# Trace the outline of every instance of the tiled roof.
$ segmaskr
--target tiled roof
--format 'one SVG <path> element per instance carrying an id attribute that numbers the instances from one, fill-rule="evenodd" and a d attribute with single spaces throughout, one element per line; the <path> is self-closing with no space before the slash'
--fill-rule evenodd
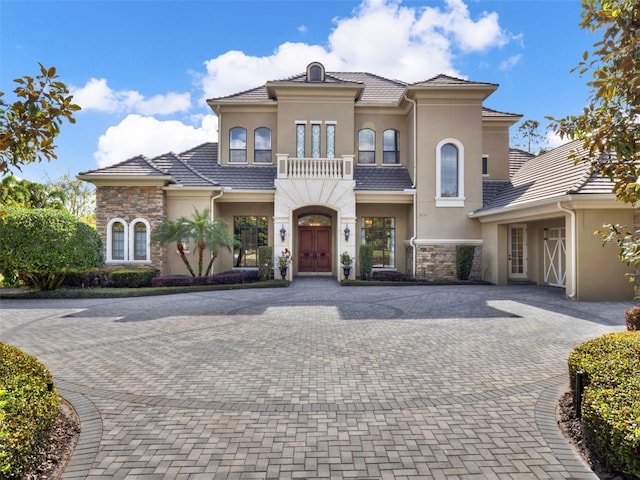
<path id="1" fill-rule="evenodd" d="M 498 85 L 493 83 L 481 82 L 470 81 L 463 79 L 443 74 L 439 74 L 426 80 L 418 82 L 411 84 L 411 86 L 473 86 L 483 86 L 498 87 Z"/>
<path id="2" fill-rule="evenodd" d="M 400 191 L 412 188 L 412 182 L 408 171 L 405 167 L 395 166 L 384 167 L 364 166 L 354 168 L 354 179 L 356 183 L 355 190 L 360 191 Z"/>
<path id="3" fill-rule="evenodd" d="M 482 112 L 482 116 L 487 118 L 494 117 L 515 117 L 520 118 L 523 116 L 520 114 L 511 113 L 507 112 L 503 112 L 485 107 L 483 106 Z"/>
<path id="4" fill-rule="evenodd" d="M 483 207 L 487 206 L 498 194 L 511 183 L 507 180 L 502 180 L 484 179 L 483 182 Z"/>
<path id="5" fill-rule="evenodd" d="M 529 152 L 519 149 L 514 148 L 510 148 L 509 153 L 509 173 L 510 179 L 521 168 L 524 163 L 531 159 L 535 157 L 535 155 Z"/>
<path id="6" fill-rule="evenodd" d="M 612 182 L 590 173 L 590 162 L 581 146 L 579 140 L 564 145 L 540 156 L 528 160 L 515 174 L 508 185 L 480 210 L 484 211 L 512 207 L 524 207 L 534 202 L 562 197 L 571 194 L 597 193 L 601 194 L 612 193 Z M 576 151 L 580 161 L 576 163 L 568 158 L 571 151 Z"/>
<path id="7" fill-rule="evenodd" d="M 114 175 L 119 176 L 142 176 L 146 177 L 155 176 L 159 177 L 168 175 L 168 172 L 165 171 L 154 165 L 152 161 L 141 155 L 133 157 L 124 161 L 104 168 L 80 172 L 80 175 L 105 176 L 110 176 Z"/>
<path id="8" fill-rule="evenodd" d="M 273 190 L 278 168 L 272 165 L 218 165 L 218 143 L 205 143 L 179 154 L 169 153 L 150 159 L 136 157 L 116 165 L 82 173 L 90 177 L 98 178 L 105 175 L 118 176 L 170 175 L 175 183 L 189 187 L 208 186 L 217 186 L 241 190 Z M 354 167 L 354 178 L 356 182 L 356 190 L 373 191 L 400 191 L 413 187 L 407 168 L 399 166 L 375 167 Z"/>

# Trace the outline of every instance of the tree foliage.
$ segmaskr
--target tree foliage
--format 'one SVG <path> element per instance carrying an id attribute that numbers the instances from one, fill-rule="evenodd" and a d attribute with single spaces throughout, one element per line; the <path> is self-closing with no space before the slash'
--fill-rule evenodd
<path id="1" fill-rule="evenodd" d="M 19 179 L 11 175 L 4 177 L 0 183 L 0 205 L 22 208 L 47 208 L 59 210 L 64 210 L 67 196 L 63 191 L 37 183 L 23 179 Z"/>
<path id="2" fill-rule="evenodd" d="M 553 128 L 563 137 L 582 140 L 583 145 L 590 155 L 593 170 L 614 181 L 616 195 L 619 200 L 633 204 L 639 199 L 640 187 L 638 180 L 640 168 L 640 4 L 635 0 L 584 0 L 580 26 L 593 32 L 602 31 L 602 39 L 594 44 L 594 53 L 584 52 L 582 61 L 573 70 L 583 75 L 590 71 L 592 79 L 586 83 L 592 88 L 589 103 L 580 115 L 569 116 L 559 120 L 553 119 Z"/>
<path id="3" fill-rule="evenodd" d="M 594 44 L 594 52 L 584 52 L 582 60 L 573 70 L 583 75 L 590 71 L 592 79 L 586 83 L 592 88 L 589 103 L 580 115 L 570 116 L 554 121 L 552 127 L 563 137 L 581 140 L 584 148 L 590 154 L 592 170 L 614 182 L 614 191 L 618 200 L 635 205 L 640 198 L 640 184 L 638 180 L 640 173 L 640 3 L 636 0 L 582 0 L 583 7 L 580 26 L 592 32 L 602 31 L 602 39 Z M 626 231 L 627 226 L 609 225 L 609 232 L 600 232 L 605 243 L 614 241 L 619 246 L 619 258 L 628 265 L 640 268 L 640 239 L 637 233 Z"/>
<path id="4" fill-rule="evenodd" d="M 7 103 L 3 98 L 5 93 L 0 91 L 0 175 L 15 169 L 21 170 L 21 166 L 43 160 L 49 161 L 56 158 L 54 139 L 59 133 L 64 119 L 75 124 L 73 113 L 80 110 L 80 106 L 72 103 L 72 98 L 65 84 L 58 80 L 55 67 L 47 68 L 40 64 L 40 74 L 34 77 L 26 76 L 13 80 L 18 86 L 13 92 L 17 99 L 12 103 Z"/>
<path id="5" fill-rule="evenodd" d="M 46 290 L 54 289 L 60 286 L 67 271 L 80 270 L 101 266 L 103 262 L 103 248 L 101 239 L 95 230 L 66 212 L 47 209 L 25 209 L 10 207 L 0 223 L 0 274 L 10 277 L 16 276 L 27 285 Z"/>
<path id="6" fill-rule="evenodd" d="M 526 119 L 518 127 L 514 145 L 525 150 L 530 153 L 534 153 L 540 155 L 546 151 L 547 143 L 547 137 L 540 129 L 540 122 L 532 119 Z M 537 150 L 535 152 L 531 150 L 533 149 Z"/>
<path id="7" fill-rule="evenodd" d="M 46 187 L 49 192 L 60 192 L 64 202 L 64 206 L 67 212 L 76 217 L 82 219 L 88 223 L 93 223 L 95 216 L 95 206 L 96 200 L 95 187 L 88 183 L 72 177 L 67 173 L 63 175 L 57 180 L 48 180 Z"/>

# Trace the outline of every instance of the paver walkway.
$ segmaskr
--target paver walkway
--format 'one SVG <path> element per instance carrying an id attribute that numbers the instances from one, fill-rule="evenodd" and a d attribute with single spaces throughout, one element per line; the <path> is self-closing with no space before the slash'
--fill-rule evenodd
<path id="1" fill-rule="evenodd" d="M 559 395 L 566 387 L 566 358 L 572 347 L 585 339 L 624 328 L 623 312 L 631 302 L 587 303 L 568 301 L 558 290 L 533 286 L 340 287 L 332 278 L 297 278 L 289 288 L 222 291 L 127 299 L 1 301 L 0 339 L 38 357 L 53 373 L 60 391 L 76 408 L 82 421 L 81 439 L 63 478 L 217 479 L 334 478 L 560 479 L 595 478 L 564 440 L 556 425 L 554 410 Z"/>

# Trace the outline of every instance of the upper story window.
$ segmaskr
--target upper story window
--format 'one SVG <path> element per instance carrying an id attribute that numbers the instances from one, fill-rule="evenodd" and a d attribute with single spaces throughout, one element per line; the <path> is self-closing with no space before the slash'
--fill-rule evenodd
<path id="1" fill-rule="evenodd" d="M 311 123 L 311 158 L 321 158 L 321 123 Z"/>
<path id="2" fill-rule="evenodd" d="M 442 206 L 459 207 L 464 206 L 464 147 L 460 142 L 454 139 L 447 139 L 440 142 L 436 148 L 436 206 Z"/>
<path id="3" fill-rule="evenodd" d="M 307 70 L 306 79 L 307 82 L 311 82 L 320 83 L 325 81 L 325 73 L 324 66 L 317 62 L 313 62 L 307 66 Z"/>
<path id="4" fill-rule="evenodd" d="M 256 129 L 254 133 L 254 163 L 272 163 L 271 133 L 271 129 L 264 127 Z"/>
<path id="5" fill-rule="evenodd" d="M 239 127 L 233 127 L 229 133 L 229 143 L 230 147 L 229 156 L 229 161 L 232 163 L 247 163 L 247 142 L 246 129 Z"/>
<path id="6" fill-rule="evenodd" d="M 326 154 L 327 158 L 335 158 L 335 143 L 336 123 L 327 123 L 326 128 Z"/>
<path id="7" fill-rule="evenodd" d="M 358 134 L 358 163 L 363 164 L 375 164 L 375 131 L 371 129 L 361 129 Z"/>
<path id="8" fill-rule="evenodd" d="M 482 175 L 484 176 L 488 176 L 488 155 L 483 155 L 482 158 Z"/>
<path id="9" fill-rule="evenodd" d="M 296 123 L 296 158 L 305 158 L 306 154 L 305 141 L 305 133 L 306 127 L 305 123 Z"/>
<path id="10" fill-rule="evenodd" d="M 395 164 L 399 163 L 399 131 L 392 129 L 388 129 L 383 132 L 383 164 Z"/>

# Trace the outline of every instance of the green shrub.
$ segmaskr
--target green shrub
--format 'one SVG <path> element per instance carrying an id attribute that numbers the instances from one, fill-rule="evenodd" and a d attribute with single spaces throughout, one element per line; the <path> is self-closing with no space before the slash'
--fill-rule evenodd
<path id="1" fill-rule="evenodd" d="M 472 267 L 475 250 L 475 246 L 465 245 L 456 245 L 456 271 L 458 280 L 462 280 L 464 281 L 469 280 L 470 275 Z"/>
<path id="2" fill-rule="evenodd" d="M 66 287 L 77 288 L 84 288 L 107 287 L 109 284 L 109 270 L 100 268 L 89 269 L 80 271 L 66 271 L 62 285 Z"/>
<path id="3" fill-rule="evenodd" d="M 373 266 L 373 247 L 370 245 L 361 245 L 359 248 L 359 254 L 360 276 L 361 280 L 370 280 Z"/>
<path id="4" fill-rule="evenodd" d="M 48 440 L 58 414 L 58 393 L 53 384 L 53 379 L 50 373 L 37 359 L 12 346 L 0 343 L 0 478 L 19 479 L 39 462 L 43 447 Z"/>
<path id="5" fill-rule="evenodd" d="M 626 327 L 628 331 L 640 331 L 640 307 L 634 307 L 625 312 L 625 319 Z"/>
<path id="6" fill-rule="evenodd" d="M 575 348 L 569 356 L 569 371 L 572 388 L 575 388 L 575 372 L 582 371 L 584 391 L 582 406 L 583 423 L 587 437 L 594 450 L 613 468 L 628 475 L 640 477 L 640 332 L 626 332 L 605 335 L 582 344 Z"/>
<path id="7" fill-rule="evenodd" d="M 273 248 L 270 246 L 259 246 L 258 249 L 258 262 L 259 266 L 258 271 L 259 280 L 262 281 L 270 280 L 273 275 Z"/>
<path id="8" fill-rule="evenodd" d="M 152 284 L 152 278 L 156 276 L 158 272 L 156 269 L 148 268 L 141 268 L 137 269 L 124 269 L 114 270 L 109 273 L 110 286 L 117 288 L 133 288 L 150 287 Z"/>
<path id="9" fill-rule="evenodd" d="M 102 253 L 102 241 L 94 229 L 66 212 L 44 209 L 27 209 L 7 208 L 7 213 L 0 224 L 0 273 L 8 277 L 15 275 L 27 285 L 45 290 L 58 288 L 64 280 L 65 271 L 80 270 L 100 266 L 103 260 Z"/>

